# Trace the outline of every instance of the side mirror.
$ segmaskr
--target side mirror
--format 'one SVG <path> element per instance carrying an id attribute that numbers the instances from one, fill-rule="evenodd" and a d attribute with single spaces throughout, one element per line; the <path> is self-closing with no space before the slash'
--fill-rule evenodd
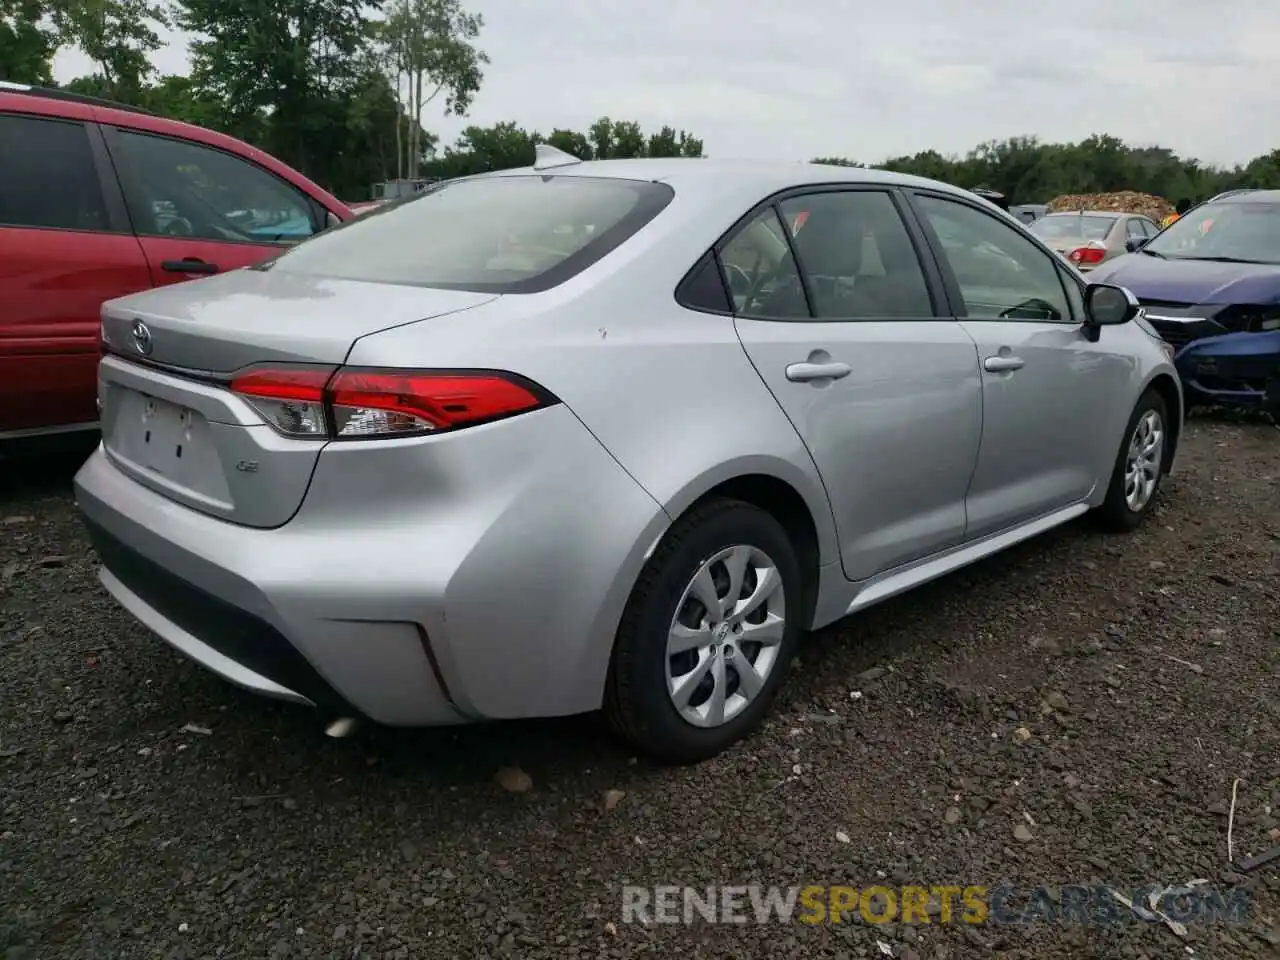
<path id="1" fill-rule="evenodd" d="M 1126 288 L 1104 283 L 1092 283 L 1085 290 L 1085 309 L 1088 323 L 1095 327 L 1118 325 L 1129 322 L 1139 313 L 1140 305 L 1136 297 Z"/>
<path id="2" fill-rule="evenodd" d="M 326 229 L 338 226 L 343 222 L 331 211 L 326 211 L 325 222 L 325 229 Z"/>
<path id="3" fill-rule="evenodd" d="M 1126 240 L 1125 245 L 1126 251 L 1131 253 L 1136 252 L 1148 243 L 1150 238 L 1142 237 L 1131 237 Z"/>

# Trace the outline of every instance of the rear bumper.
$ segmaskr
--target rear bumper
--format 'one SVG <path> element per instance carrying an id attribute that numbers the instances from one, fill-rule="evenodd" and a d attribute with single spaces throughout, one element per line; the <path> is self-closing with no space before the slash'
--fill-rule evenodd
<path id="1" fill-rule="evenodd" d="M 208 669 L 249 690 L 391 725 L 438 725 L 478 720 L 578 713 L 599 707 L 616 625 L 647 550 L 667 525 L 666 515 L 562 405 L 511 420 L 425 440 L 329 447 L 321 454 L 307 498 L 291 523 L 271 531 L 235 525 L 173 502 L 126 476 L 100 448 L 76 475 L 76 498 L 103 565 L 102 584 L 144 625 Z"/>
<path id="2" fill-rule="evenodd" d="M 136 618 L 183 653 L 229 681 L 257 693 L 308 705 L 326 707 L 345 716 L 353 710 L 283 635 L 268 622 L 199 589 L 146 557 L 95 521 L 85 518 L 85 526 L 102 565 L 99 578 L 108 591 Z"/>
<path id="3" fill-rule="evenodd" d="M 282 536 L 274 543 L 260 531 L 238 528 L 171 503 L 125 476 L 99 449 L 76 477 L 76 494 L 84 522 L 101 563 L 100 580 L 109 593 L 139 621 L 179 651 L 230 682 L 260 694 L 320 708 L 333 715 L 353 715 L 393 724 L 450 724 L 467 719 L 452 704 L 433 672 L 421 630 L 413 623 L 347 621 L 323 615 L 310 616 L 283 591 L 259 582 L 261 572 L 274 558 L 292 563 L 279 550 L 287 545 Z"/>

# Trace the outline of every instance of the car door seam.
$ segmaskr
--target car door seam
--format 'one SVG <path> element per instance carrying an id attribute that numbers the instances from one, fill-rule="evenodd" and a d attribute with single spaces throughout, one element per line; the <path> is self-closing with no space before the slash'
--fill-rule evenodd
<path id="1" fill-rule="evenodd" d="M 840 539 L 840 527 L 837 520 L 831 494 L 824 476 L 816 461 L 813 453 L 803 435 L 764 374 L 759 368 L 742 338 L 738 324 L 740 318 L 733 316 L 733 329 L 743 355 L 752 370 L 756 373 L 758 380 L 774 401 L 777 407 L 792 429 L 813 468 L 824 495 L 836 540 L 836 554 L 843 575 L 848 579 L 848 573 L 844 563 L 844 554 Z"/>
<path id="2" fill-rule="evenodd" d="M 968 544 L 969 524 L 969 499 L 972 492 L 972 486 L 980 464 L 985 428 L 986 379 L 980 345 L 963 321 L 953 318 L 952 320 L 969 340 L 973 347 L 974 355 L 974 367 L 979 386 L 978 423 L 977 441 L 970 472 L 963 499 L 963 505 L 965 520 L 965 528 L 960 542 Z"/>

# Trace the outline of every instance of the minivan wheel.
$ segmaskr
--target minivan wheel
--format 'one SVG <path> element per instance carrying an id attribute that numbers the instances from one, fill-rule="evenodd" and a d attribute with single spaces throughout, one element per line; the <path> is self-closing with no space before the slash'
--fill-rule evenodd
<path id="1" fill-rule="evenodd" d="M 667 763 L 689 763 L 713 757 L 748 734 L 761 722 L 783 682 L 802 627 L 802 579 L 795 551 L 783 527 L 770 514 L 741 501 L 718 500 L 694 509 L 668 532 L 645 567 L 628 602 L 617 636 L 605 693 L 604 712 L 616 732 L 645 753 Z"/>
<path id="2" fill-rule="evenodd" d="M 1129 420 L 1115 464 L 1106 499 L 1096 512 L 1097 520 L 1106 528 L 1120 533 L 1135 529 L 1147 514 L 1155 500 L 1164 474 L 1165 448 L 1169 441 L 1167 411 L 1163 398 L 1154 390 L 1148 390 L 1140 399 Z"/>

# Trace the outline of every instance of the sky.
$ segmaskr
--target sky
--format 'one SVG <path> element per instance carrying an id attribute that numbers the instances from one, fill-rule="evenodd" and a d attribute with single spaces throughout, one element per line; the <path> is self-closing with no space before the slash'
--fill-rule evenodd
<path id="1" fill-rule="evenodd" d="M 702 137 L 707 155 L 802 160 L 834 155 L 871 163 L 926 149 L 962 154 L 983 141 L 1032 134 L 1045 141 L 1070 141 L 1105 132 L 1133 144 L 1159 144 L 1207 163 L 1233 165 L 1280 147 L 1280 4 L 1272 0 L 900 0 L 648 0 L 550 0 L 473 0 L 467 5 L 486 19 L 479 43 L 492 60 L 467 118 L 444 117 L 442 104 L 428 106 L 422 123 L 449 144 L 463 127 L 507 121 L 548 133 L 555 127 L 584 130 L 599 116 L 637 120 L 648 133 L 665 124 Z M 186 72 L 188 37 L 170 31 L 153 61 L 162 73 Z M 82 54 L 68 49 L 55 60 L 55 78 L 62 82 L 91 70 Z"/>

